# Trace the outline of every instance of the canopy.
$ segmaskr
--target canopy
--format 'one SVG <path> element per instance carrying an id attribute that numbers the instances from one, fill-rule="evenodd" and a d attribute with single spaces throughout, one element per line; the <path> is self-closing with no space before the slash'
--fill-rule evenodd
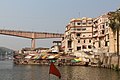
<path id="1" fill-rule="evenodd" d="M 36 54 L 29 54 L 30 56 L 34 56 Z"/>
<path id="2" fill-rule="evenodd" d="M 32 58 L 34 59 L 40 59 L 40 55 L 37 55 Z"/>
<path id="3" fill-rule="evenodd" d="M 76 58 L 70 61 L 73 62 L 79 62 L 83 60 L 80 58 Z"/>
<path id="4" fill-rule="evenodd" d="M 56 57 L 54 56 L 48 56 L 48 59 L 52 59 Z"/>
<path id="5" fill-rule="evenodd" d="M 30 59 L 32 56 L 29 55 L 24 58 Z"/>

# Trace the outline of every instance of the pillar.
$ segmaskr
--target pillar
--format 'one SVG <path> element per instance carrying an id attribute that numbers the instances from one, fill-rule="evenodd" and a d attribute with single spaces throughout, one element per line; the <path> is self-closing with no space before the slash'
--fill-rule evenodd
<path id="1" fill-rule="evenodd" d="M 31 43 L 31 48 L 34 49 L 35 49 L 35 39 L 32 38 Z"/>

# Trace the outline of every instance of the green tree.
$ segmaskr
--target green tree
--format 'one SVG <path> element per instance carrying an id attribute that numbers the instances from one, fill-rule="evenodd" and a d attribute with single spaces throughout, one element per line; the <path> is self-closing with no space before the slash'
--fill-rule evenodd
<path id="1" fill-rule="evenodd" d="M 108 13 L 109 25 L 111 28 L 114 34 L 114 37 L 117 31 L 117 54 L 118 58 L 117 65 L 119 69 L 119 37 L 120 23 L 120 8 L 115 11 L 111 12 Z"/>

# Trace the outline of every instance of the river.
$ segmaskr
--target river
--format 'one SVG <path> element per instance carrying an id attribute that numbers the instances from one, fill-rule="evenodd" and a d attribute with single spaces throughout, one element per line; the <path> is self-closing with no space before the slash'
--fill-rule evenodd
<path id="1" fill-rule="evenodd" d="M 12 61 L 0 61 L 0 80 L 49 80 L 49 66 L 45 66 L 33 65 L 13 65 Z M 62 67 L 57 67 L 60 71 L 62 78 L 61 76 L 61 80 L 120 80 L 120 72 L 117 72 L 109 69 L 99 68 L 84 67 L 82 66 L 60 66 Z M 50 75 L 50 80 L 59 80 L 56 76 L 52 75 Z"/>

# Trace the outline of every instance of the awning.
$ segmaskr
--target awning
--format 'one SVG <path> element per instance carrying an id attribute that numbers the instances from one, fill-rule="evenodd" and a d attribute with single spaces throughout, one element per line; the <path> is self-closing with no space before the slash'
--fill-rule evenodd
<path id="1" fill-rule="evenodd" d="M 43 58 L 41 59 L 45 59 L 47 56 L 48 55 L 45 55 L 41 57 Z"/>
<path id="2" fill-rule="evenodd" d="M 29 54 L 30 56 L 34 56 L 36 54 Z"/>
<path id="3" fill-rule="evenodd" d="M 78 61 L 82 61 L 82 59 L 80 58 L 76 58 L 73 60 Z"/>
<path id="4" fill-rule="evenodd" d="M 56 57 L 54 56 L 48 56 L 48 59 L 52 59 Z"/>
<path id="5" fill-rule="evenodd" d="M 29 55 L 24 58 L 29 59 L 32 57 L 32 56 Z"/>
<path id="6" fill-rule="evenodd" d="M 76 58 L 70 61 L 73 62 L 79 62 L 83 60 L 80 58 Z"/>
<path id="7" fill-rule="evenodd" d="M 40 55 L 37 55 L 32 58 L 33 59 L 40 59 L 41 58 Z"/>

